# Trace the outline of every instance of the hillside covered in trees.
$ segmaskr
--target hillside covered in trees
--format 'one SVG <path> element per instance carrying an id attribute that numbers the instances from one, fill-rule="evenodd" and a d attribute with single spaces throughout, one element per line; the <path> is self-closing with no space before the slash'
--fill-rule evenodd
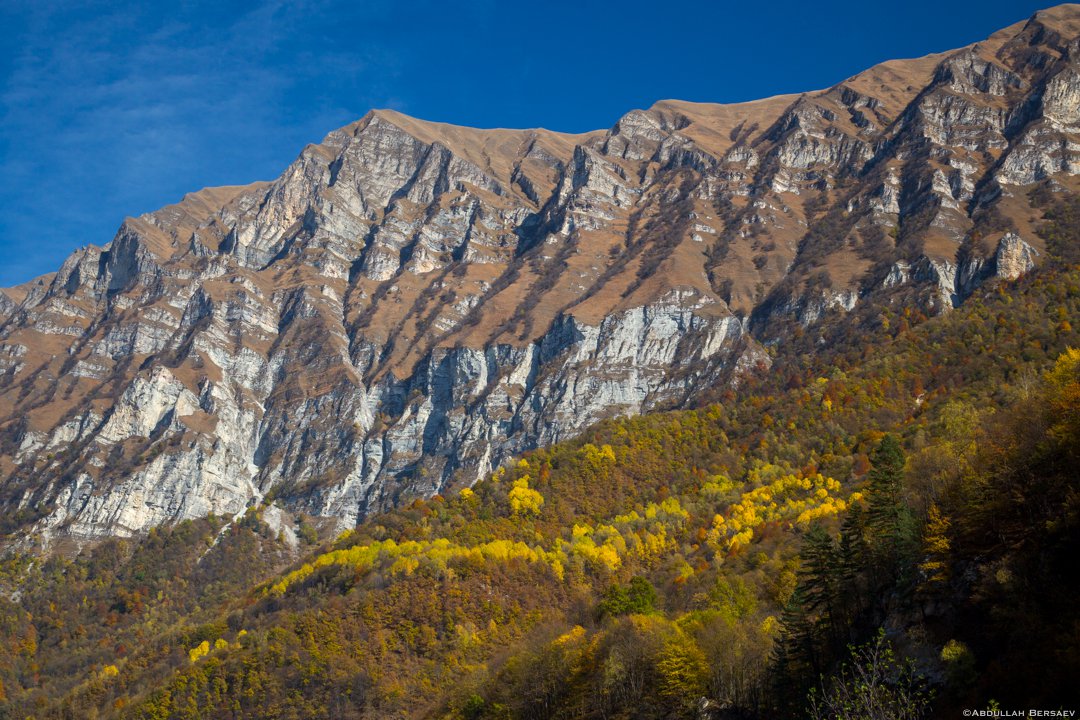
<path id="1" fill-rule="evenodd" d="M 1077 707 L 1080 670 L 1079 582 L 1070 562 L 1080 551 L 1080 345 L 1079 201 L 1047 198 L 1042 234 L 1055 257 L 1015 283 L 989 283 L 957 310 L 936 318 L 883 305 L 828 317 L 778 350 L 771 371 L 734 389 L 723 388 L 698 409 L 603 421 L 578 439 L 527 454 L 470 489 L 377 515 L 333 540 L 304 531 L 304 557 L 293 563 L 284 542 L 262 519 L 267 503 L 232 525 L 213 517 L 151 532 L 144 540 L 102 542 L 74 558 L 10 556 L 0 578 L 0 718 L 593 718 L 956 717 L 961 708 Z"/>

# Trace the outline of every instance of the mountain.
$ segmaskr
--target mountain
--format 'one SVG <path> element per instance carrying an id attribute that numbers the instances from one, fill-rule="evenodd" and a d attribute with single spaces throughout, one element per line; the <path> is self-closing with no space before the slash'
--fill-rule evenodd
<path id="1" fill-rule="evenodd" d="M 931 318 L 883 298 L 834 315 L 777 348 L 771 372 L 748 375 L 739 387 L 718 386 L 714 402 L 698 408 L 602 421 L 575 439 L 531 452 L 468 489 L 375 514 L 336 538 L 308 523 L 282 524 L 280 503 L 265 501 L 235 520 L 211 516 L 49 555 L 9 552 L 0 563 L 0 717 L 44 720 L 192 718 L 445 718 L 453 720 L 568 718 L 706 720 L 837 717 L 820 708 L 854 665 L 878 683 L 848 684 L 853 717 L 956 718 L 966 709 L 1075 708 L 1080 664 L 1080 577 L 1073 566 L 1080 543 L 1080 350 L 1080 235 L 1080 195 L 1036 193 L 1045 264 L 1016 281 L 989 282 L 953 312 Z"/>
<path id="2" fill-rule="evenodd" d="M 571 136 L 542 130 L 479 130 L 417 120 L 392 111 L 374 111 L 309 147 L 273 182 L 202 190 L 156 212 L 125 220 L 110 244 L 79 249 L 52 275 L 0 294 L 0 506 L 8 535 L 41 543 L 140 534 L 157 525 L 216 514 L 233 518 L 265 500 L 351 526 L 370 513 L 473 483 L 521 452 L 571 438 L 603 418 L 700 403 L 702 396 L 767 371 L 775 350 L 836 314 L 877 305 L 936 315 L 961 304 L 989 278 L 1015 279 L 1045 261 L 1031 190 L 1060 195 L 1077 189 L 1080 156 L 1080 6 L 1063 4 L 954 52 L 883 63 L 825 90 L 728 106 L 668 101 L 627 113 L 609 130 Z"/>
<path id="3" fill-rule="evenodd" d="M 827 91 L 730 107 L 668 102 L 629 115 L 610 131 L 571 138 L 541 131 L 470 131 L 377 112 L 311 148 L 275 183 L 204 191 L 125 225 L 109 247 L 79 250 L 58 273 L 0 293 L 5 374 L 0 576 L 0 718 L 145 720 L 169 718 L 374 718 L 668 720 L 867 717 L 938 718 L 1068 712 L 1080 704 L 1080 577 L 1074 569 L 1080 541 L 1080 194 L 1072 166 L 1077 6 L 1058 7 L 955 53 L 882 65 Z"/>

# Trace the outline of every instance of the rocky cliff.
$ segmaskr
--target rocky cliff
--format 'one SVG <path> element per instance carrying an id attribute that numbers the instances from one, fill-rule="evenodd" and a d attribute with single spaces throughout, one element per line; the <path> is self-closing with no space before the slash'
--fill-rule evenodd
<path id="1" fill-rule="evenodd" d="M 666 101 L 627 114 L 607 130 L 572 136 L 540 130 L 478 130 L 416 120 L 392 111 L 375 111 L 310 146 L 273 182 L 203 190 L 157 212 L 126 220 L 109 245 L 80 248 L 52 275 L 0 294 L 0 502 L 8 531 L 31 528 L 41 539 L 135 534 L 157 524 L 213 513 L 232 515 L 271 495 L 289 508 L 352 523 L 369 511 L 475 480 L 517 452 L 571 436 L 601 418 L 690 402 L 698 390 L 768 368 L 767 347 L 791 329 L 875 298 L 915 304 L 927 311 L 944 312 L 991 278 L 1014 279 L 1041 261 L 1028 191 L 1075 189 L 1080 168 L 1080 5 L 1046 10 L 973 46 L 925 58 L 887 62 L 822 91 L 731 106 Z"/>

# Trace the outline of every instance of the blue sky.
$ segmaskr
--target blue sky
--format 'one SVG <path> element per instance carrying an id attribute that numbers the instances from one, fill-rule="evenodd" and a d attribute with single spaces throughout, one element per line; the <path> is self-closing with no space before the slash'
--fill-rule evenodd
<path id="1" fill-rule="evenodd" d="M 612 125 L 623 112 L 667 98 L 727 103 L 825 87 L 885 59 L 922 55 L 971 43 L 1047 5 L 1023 0 L 917 0 L 885 6 L 864 2 L 607 2 L 554 0 L 528 3 L 351 1 L 235 2 L 230 0 L 127 3 L 119 1 L 0 0 L 0 286 L 10 286 L 55 269 L 76 246 L 108 243 L 124 216 L 151 211 L 199 188 L 275 178 L 304 145 L 380 106 L 393 108 L 421 118 L 484 127 L 536 127 L 578 132 Z"/>

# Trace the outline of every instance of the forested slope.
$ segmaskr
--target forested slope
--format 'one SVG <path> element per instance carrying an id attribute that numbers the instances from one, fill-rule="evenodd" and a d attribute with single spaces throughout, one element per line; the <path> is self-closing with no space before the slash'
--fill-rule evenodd
<path id="1" fill-rule="evenodd" d="M 265 504 L 215 538 L 224 523 L 212 518 L 154 532 L 145 540 L 105 542 L 73 559 L 10 558 L 5 564 L 0 602 L 0 716 L 16 718 L 361 717 L 566 718 L 830 716 L 825 706 L 845 699 L 855 667 L 877 675 L 893 717 L 954 716 L 960 707 L 1067 707 L 1076 702 L 1080 628 L 1069 561 L 1080 550 L 1076 468 L 1080 466 L 1080 353 L 1078 240 L 1078 201 L 1035 192 L 1047 214 L 1041 232 L 1054 259 L 1014 283 L 991 282 L 952 313 L 928 320 L 916 311 L 869 306 L 827 318 L 779 350 L 771 371 L 697 409 L 601 422 L 576 440 L 533 452 L 469 490 L 372 517 L 344 536 L 323 544 L 307 527 L 308 556 L 289 566 L 285 545 L 260 518 Z"/>

